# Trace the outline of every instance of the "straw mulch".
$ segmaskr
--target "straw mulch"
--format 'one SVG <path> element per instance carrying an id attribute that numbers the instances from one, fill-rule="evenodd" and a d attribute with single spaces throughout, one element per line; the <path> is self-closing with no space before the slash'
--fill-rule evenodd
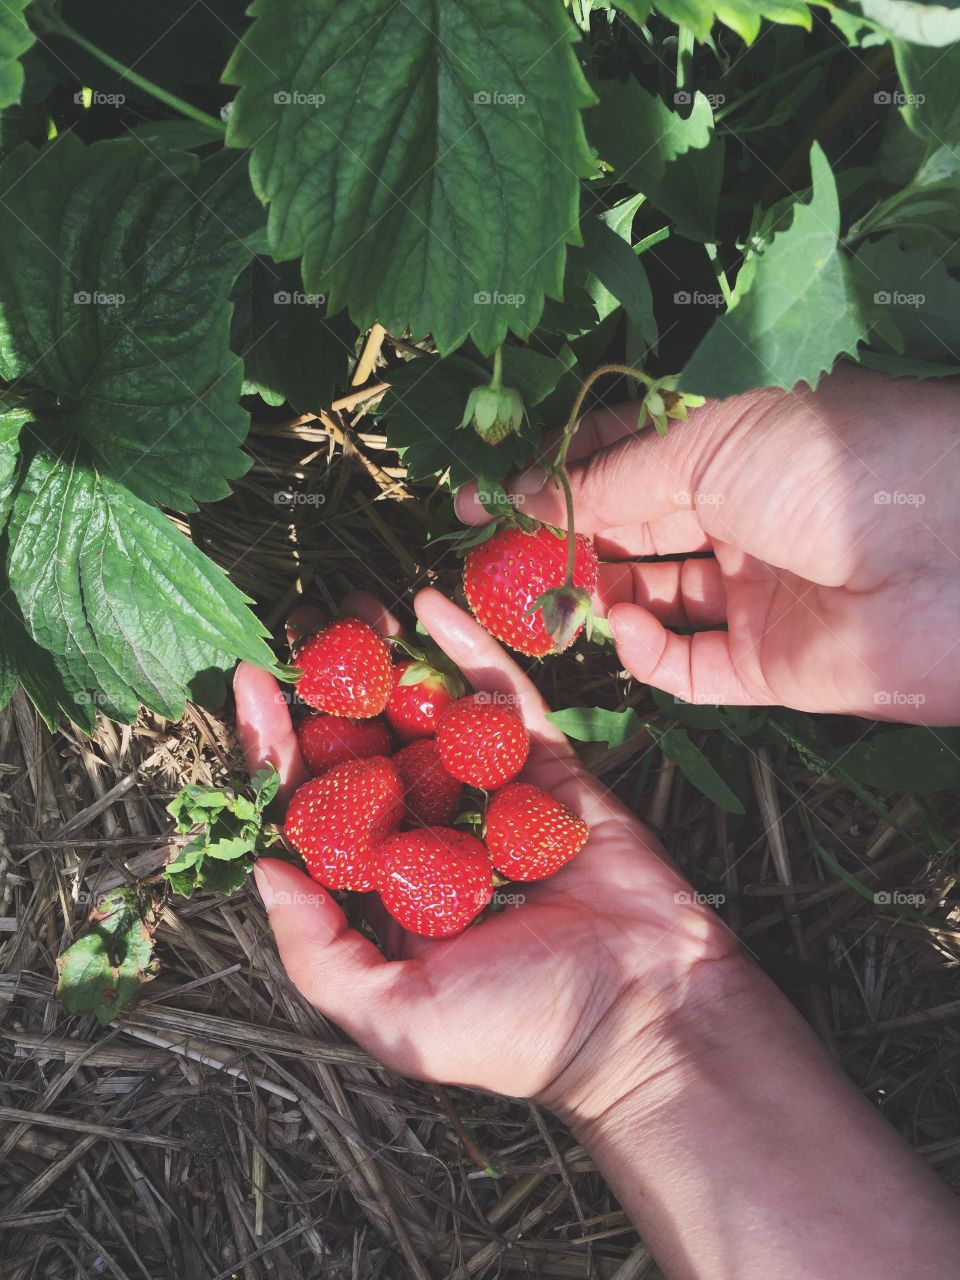
<path id="1" fill-rule="evenodd" d="M 0 717 L 0 1228 L 0 1274 L 5 1280 L 105 1276 L 189 1280 L 276 1277 L 576 1277 L 633 1280 L 660 1274 L 586 1155 L 552 1118 L 528 1103 L 400 1079 L 385 1072 L 298 997 L 279 966 L 256 893 L 164 900 L 157 935 L 160 974 L 112 1028 L 66 1014 L 53 996 L 56 957 L 81 932 L 92 896 L 119 882 L 150 881 L 175 843 L 164 806 L 184 782 L 220 780 L 240 772 L 229 707 L 216 714 L 193 707 L 178 725 L 146 715 L 132 729 L 101 722 L 95 737 L 47 732 L 19 693 Z M 836 784 L 761 754 L 749 763 L 757 806 L 736 833 L 640 735 L 611 753 L 600 746 L 587 752 L 609 786 L 654 824 L 701 890 L 726 894 L 722 914 L 795 997 L 846 1070 L 945 1178 L 960 1179 L 960 1101 L 957 1096 L 960 1010 L 955 983 L 960 927 L 950 901 L 955 877 Z M 402 610 L 411 588 L 429 579 L 453 590 L 455 563 L 422 550 L 429 492 L 412 492 L 369 415 L 369 389 L 318 418 L 257 424 L 250 440 L 257 462 L 232 499 L 192 519 L 192 536 L 229 568 L 275 628 L 303 593 L 331 609 L 348 588 L 365 585 Z M 646 705 L 647 693 L 614 673 L 609 653 L 544 665 L 539 677 L 554 705 Z M 871 884 L 922 891 L 938 928 L 886 914 L 824 869 L 798 820 L 801 803 L 834 854 Z M 892 811 L 900 829 L 916 834 L 923 819 L 909 796 Z M 313 502 L 277 503 L 280 492 L 313 495 Z"/>

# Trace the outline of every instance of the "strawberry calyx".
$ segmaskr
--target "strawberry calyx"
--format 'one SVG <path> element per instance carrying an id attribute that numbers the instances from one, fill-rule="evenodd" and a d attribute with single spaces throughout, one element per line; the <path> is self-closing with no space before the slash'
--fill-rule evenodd
<path id="1" fill-rule="evenodd" d="M 523 424 L 526 412 L 521 393 L 514 388 L 504 386 L 502 382 L 502 347 L 498 346 L 494 354 L 494 366 L 490 382 L 473 387 L 469 394 L 460 427 L 472 426 L 476 432 L 487 444 L 496 445 L 509 435 L 518 431 Z"/>
<path id="2" fill-rule="evenodd" d="M 438 646 L 431 644 L 414 644 L 399 636 L 388 637 L 389 644 L 412 660 L 399 677 L 397 684 L 406 686 L 429 682 L 442 686 L 454 700 L 461 698 L 467 689 L 459 671 Z"/>

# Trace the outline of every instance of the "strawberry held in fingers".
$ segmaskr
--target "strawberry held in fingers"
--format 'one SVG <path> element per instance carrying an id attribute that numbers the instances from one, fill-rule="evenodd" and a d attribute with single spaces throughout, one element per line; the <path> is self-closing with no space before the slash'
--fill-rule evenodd
<path id="1" fill-rule="evenodd" d="M 507 783 L 518 774 L 526 761 L 529 749 L 529 738 L 521 717 L 507 702 L 497 700 L 496 694 L 480 693 L 462 698 L 447 711 L 438 726 L 436 742 L 440 757 L 447 771 L 462 782 L 488 791 Z"/>
<path id="2" fill-rule="evenodd" d="M 295 793 L 288 807 L 284 824 L 284 835 L 302 856 L 312 877 L 327 888 L 366 891 L 375 887 L 372 863 L 374 847 L 382 839 L 398 829 L 401 821 L 403 793 L 399 777 L 391 762 L 382 756 L 364 760 L 343 762 L 303 784 Z"/>
<path id="3" fill-rule="evenodd" d="M 372 718 L 384 711 L 393 686 L 393 671 L 389 649 L 382 637 L 365 623 L 354 617 L 334 622 L 305 641 L 295 653 L 295 664 L 301 671 L 296 688 L 301 698 L 312 707 L 332 715 L 357 719 Z"/>
<path id="4" fill-rule="evenodd" d="M 453 702 L 456 695 L 451 692 L 449 677 L 420 661 L 408 659 L 398 663 L 394 669 L 396 680 L 385 711 L 388 723 L 401 741 L 408 742 L 434 736 L 440 718 Z M 459 693 L 464 688 L 461 683 Z"/>
<path id="5" fill-rule="evenodd" d="M 379 721 L 357 721 L 323 713 L 317 713 L 309 716 L 297 726 L 297 737 L 302 755 L 310 773 L 315 775 L 343 761 L 388 755 L 394 746 L 388 726 Z"/>
<path id="6" fill-rule="evenodd" d="M 507 525 L 467 553 L 464 563 L 463 585 L 467 601 L 476 618 L 488 632 L 517 651 L 530 656 L 544 656 L 568 648 L 583 627 L 589 608 L 589 596 L 596 590 L 599 573 L 598 559 L 591 543 L 584 535 L 576 534 L 572 584 L 565 588 L 568 566 L 568 547 L 565 533 L 559 536 L 545 525 L 530 533 Z M 543 597 L 548 594 L 550 598 L 545 612 Z"/>
<path id="7" fill-rule="evenodd" d="M 514 783 L 503 788 L 494 795 L 488 806 L 484 841 L 494 866 L 499 872 L 513 880 L 530 881 L 550 876 L 578 853 L 587 839 L 588 829 L 586 822 L 554 797 L 536 786 L 523 783 Z"/>
<path id="8" fill-rule="evenodd" d="M 392 757 L 391 762 L 397 771 L 404 789 L 405 820 L 422 826 L 448 825 L 456 817 L 464 785 L 449 774 L 443 765 L 435 743 L 432 739 L 422 739 L 409 744 Z"/>
<path id="9" fill-rule="evenodd" d="M 461 932 L 490 902 L 493 892 L 492 869 L 483 845 L 474 837 L 452 828 L 436 826 L 397 834 L 379 845 L 377 852 L 378 891 L 389 913 L 408 931 L 427 937 L 448 937 Z"/>

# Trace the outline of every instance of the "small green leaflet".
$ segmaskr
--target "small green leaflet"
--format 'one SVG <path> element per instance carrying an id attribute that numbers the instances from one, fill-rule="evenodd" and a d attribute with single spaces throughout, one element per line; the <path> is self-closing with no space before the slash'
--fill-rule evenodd
<path id="1" fill-rule="evenodd" d="M 960 284 L 949 274 L 939 251 L 928 246 L 904 247 L 896 234 L 890 234 L 862 245 L 851 263 L 861 294 L 863 311 L 871 322 L 870 345 L 882 351 L 892 349 L 912 363 L 923 362 L 933 376 L 955 376 L 960 369 L 956 354 L 960 345 Z"/>
<path id="2" fill-rule="evenodd" d="M 700 749 L 683 729 L 675 728 L 661 732 L 655 731 L 656 741 L 667 758 L 675 762 L 682 773 L 697 789 L 721 809 L 733 814 L 743 814 L 745 810 L 743 803 L 723 779 Z"/>
<path id="3" fill-rule="evenodd" d="M 250 464 L 241 447 L 249 423 L 238 403 L 242 378 L 241 362 L 229 352 L 229 287 L 251 255 L 245 244 L 261 217 L 240 165 L 226 152 L 200 165 L 195 156 L 169 152 L 161 159 L 132 139 L 104 141 L 87 148 L 72 134 L 62 135 L 39 152 L 24 144 L 0 165 L 0 187 L 7 192 L 0 210 L 0 376 L 12 382 L 20 379 L 46 393 L 46 406 L 35 407 L 36 430 L 52 440 L 63 435 L 82 440 L 103 471 L 116 477 L 140 497 L 186 511 L 230 493 L 228 480 L 242 474 Z M 29 263 L 30 288 L 23 288 L 24 263 Z"/>
<path id="4" fill-rule="evenodd" d="M 24 424 L 30 421 L 30 412 L 23 408 L 16 407 L 0 410 L 0 533 L 2 533 L 11 507 L 16 486 L 20 457 L 20 435 Z"/>
<path id="5" fill-rule="evenodd" d="M 596 707 L 574 707 L 547 713 L 547 719 L 569 737 L 579 741 L 601 741 L 611 748 L 619 746 L 644 729 L 644 725 L 635 711 L 631 709 L 617 712 Z"/>
<path id="6" fill-rule="evenodd" d="M 710 241 L 714 239 L 714 222 L 723 173 L 724 142 L 714 134 L 712 109 L 706 97 L 700 93 L 679 95 L 685 116 L 633 81 L 603 81 L 599 84 L 600 103 L 586 114 L 588 133 L 602 159 L 613 167 L 615 177 L 634 190 L 643 193 L 649 202 L 672 220 L 678 232 L 695 240 Z"/>
<path id="7" fill-rule="evenodd" d="M 850 270 L 838 247 L 839 211 L 835 182 L 828 163 L 818 143 L 811 149 L 812 194 L 809 203 L 796 203 L 792 224 L 775 236 L 758 261 L 748 289 L 736 292 L 732 309 L 718 317 L 680 376 L 680 386 L 707 396 L 723 398 L 757 387 L 774 386 L 789 390 L 802 380 L 814 387 L 840 354 L 852 354 L 867 328 Z"/>
<path id="8" fill-rule="evenodd" d="M 955 4 L 919 3 L 914 0 L 859 0 L 865 16 L 880 24 L 896 37 L 914 44 L 941 48 L 960 40 L 960 12 Z"/>
<path id="9" fill-rule="evenodd" d="M 378 320 L 393 332 L 432 333 L 440 353 L 450 352 L 469 336 L 487 354 L 511 331 L 527 337 L 540 317 L 546 295 L 561 296 L 566 243 L 576 235 L 579 182 L 594 170 L 579 114 L 592 99 L 572 46 L 578 35 L 560 3 L 531 4 L 526 0 L 367 0 L 361 7 L 328 0 L 254 0 L 254 24 L 227 66 L 223 79 L 240 87 L 228 124 L 228 144 L 252 148 L 250 171 L 256 192 L 269 206 L 270 249 L 277 260 L 302 256 L 307 290 L 328 295 L 332 311 L 346 307 L 360 329 Z"/>
<path id="10" fill-rule="evenodd" d="M 231 584 L 222 571 L 180 534 L 166 517 L 75 455 L 56 460 L 42 449 L 35 454 L 18 491 L 9 520 L 9 580 L 30 635 L 48 652 L 64 685 L 75 700 L 91 704 L 118 720 L 132 722 L 141 702 L 171 720 L 182 715 L 185 691 L 202 672 L 229 667 L 237 657 L 271 668 L 274 660 L 263 638 L 268 634 L 246 608 L 247 598 Z"/>
<path id="11" fill-rule="evenodd" d="M 194 836 L 166 866 L 163 875 L 177 892 L 189 898 L 195 890 L 229 893 L 240 887 L 251 867 L 256 853 L 276 841 L 277 835 L 264 832 L 265 811 L 277 795 L 280 779 L 276 769 L 269 767 L 256 772 L 249 787 L 241 790 L 192 785 L 185 787 L 167 807 L 180 833 L 196 831 Z"/>
<path id="12" fill-rule="evenodd" d="M 603 214 L 585 219 L 582 225 L 584 247 L 572 251 L 571 258 L 582 264 L 586 275 L 585 286 L 595 305 L 598 319 L 602 321 L 620 305 L 634 326 L 645 347 L 654 348 L 659 337 L 654 313 L 652 292 L 643 265 L 631 246 L 632 217 L 645 198 L 639 194 Z"/>
<path id="13" fill-rule="evenodd" d="M 24 11 L 31 0 L 5 0 L 0 9 L 0 108 L 11 106 L 19 101 L 24 79 L 24 73 L 18 57 L 34 44 L 34 36 L 24 18 Z"/>
<path id="14" fill-rule="evenodd" d="M 960 42 L 949 44 L 945 49 L 929 47 L 896 39 L 891 41 L 905 97 L 901 110 L 904 121 L 913 133 L 926 141 L 929 147 L 955 147 L 960 141 L 960 102 L 956 90 L 957 80 L 960 73 Z M 955 11 L 955 21 L 960 22 L 960 11 Z"/>
<path id="15" fill-rule="evenodd" d="M 57 961 L 59 977 L 56 993 L 70 1013 L 94 1012 L 101 1025 L 108 1025 L 155 973 L 152 933 L 156 922 L 151 901 L 132 888 L 120 887 L 103 894 L 91 915 L 89 930 L 60 955 Z"/>

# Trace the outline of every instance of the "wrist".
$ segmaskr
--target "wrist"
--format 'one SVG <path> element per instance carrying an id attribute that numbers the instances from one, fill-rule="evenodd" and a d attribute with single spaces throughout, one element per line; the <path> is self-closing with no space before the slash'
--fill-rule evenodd
<path id="1" fill-rule="evenodd" d="M 593 1134 L 630 1116 L 632 1126 L 680 1098 L 701 1078 L 710 1058 L 724 1054 L 735 1041 L 744 1014 L 768 984 L 762 973 L 741 951 L 731 948 L 728 936 L 726 945 L 716 956 L 700 959 L 654 996 L 641 982 L 625 988 L 619 999 L 612 1004 L 588 1040 L 539 1099 L 568 1125 L 586 1146 Z"/>

